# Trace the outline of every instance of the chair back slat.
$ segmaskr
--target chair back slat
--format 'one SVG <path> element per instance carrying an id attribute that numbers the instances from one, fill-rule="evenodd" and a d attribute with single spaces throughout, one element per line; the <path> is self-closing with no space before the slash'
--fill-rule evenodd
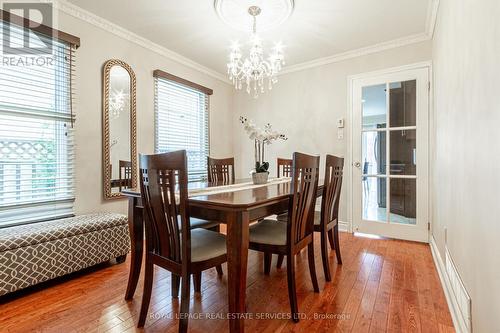
<path id="1" fill-rule="evenodd" d="M 234 158 L 214 159 L 216 158 L 207 157 L 208 171 L 208 182 L 230 183 L 234 183 L 235 179 Z"/>
<path id="2" fill-rule="evenodd" d="M 327 155 L 326 158 L 325 170 L 324 189 L 322 199 L 322 205 L 321 209 L 322 215 L 322 219 L 321 223 L 328 224 L 335 221 L 338 223 L 338 214 L 341 190 L 342 184 L 344 159 L 342 158 L 331 155 Z"/>
<path id="3" fill-rule="evenodd" d="M 288 236 L 293 246 L 301 241 L 307 236 L 313 233 L 314 227 L 314 209 L 318 184 L 319 168 L 319 156 L 312 156 L 300 153 L 294 153 L 293 157 L 292 174 L 292 197 L 290 201 L 291 205 L 289 209 L 289 217 Z"/>
<path id="4" fill-rule="evenodd" d="M 132 165 L 131 161 L 129 161 L 119 160 L 119 191 L 121 192 L 123 188 L 127 188 L 131 187 L 132 181 Z M 110 167 L 111 169 L 111 164 Z M 111 170 L 110 173 L 111 175 Z"/>
<path id="5" fill-rule="evenodd" d="M 155 155 L 140 155 L 140 184 L 145 216 L 146 235 L 148 251 L 176 262 L 180 262 L 189 258 L 190 251 L 185 250 L 190 247 L 190 232 L 181 233 L 179 227 L 179 216 L 183 230 L 189 230 L 189 219 L 187 213 L 187 161 L 185 150 Z"/>
<path id="6" fill-rule="evenodd" d="M 291 177 L 292 173 L 292 166 L 293 160 L 291 159 L 277 158 L 277 176 L 278 178 L 283 177 Z"/>
<path id="7" fill-rule="evenodd" d="M 120 172 L 119 170 L 120 176 L 119 174 L 119 179 L 131 179 L 132 169 L 132 165 L 131 161 L 129 161 L 119 160 L 119 166 Z"/>

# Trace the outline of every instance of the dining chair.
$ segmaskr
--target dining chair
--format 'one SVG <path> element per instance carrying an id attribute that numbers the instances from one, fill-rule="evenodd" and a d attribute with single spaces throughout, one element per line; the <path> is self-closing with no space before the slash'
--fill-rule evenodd
<path id="1" fill-rule="evenodd" d="M 331 276 L 329 266 L 327 238 L 332 251 L 335 250 L 338 264 L 342 264 L 338 228 L 338 213 L 343 174 L 344 159 L 331 155 L 326 155 L 324 186 L 321 203 L 321 212 L 315 212 L 314 219 L 314 231 L 321 233 L 321 248 L 323 268 L 326 281 L 331 281 Z M 283 260 L 283 255 L 278 255 L 277 268 L 281 267 Z M 283 221 L 284 217 L 278 215 L 278 221 Z"/>
<path id="2" fill-rule="evenodd" d="M 278 178 L 283 177 L 291 177 L 292 165 L 293 160 L 292 159 L 278 158 L 277 159 L 277 176 Z"/>
<path id="3" fill-rule="evenodd" d="M 207 156 L 208 182 L 219 182 L 223 184 L 228 183 L 234 183 L 235 181 L 234 161 L 234 157 L 228 158 L 218 159 Z M 209 229 L 220 233 L 220 223 L 216 222 L 218 223 Z M 217 271 L 219 275 L 223 274 L 221 267 L 217 266 Z"/>
<path id="4" fill-rule="evenodd" d="M 138 326 L 143 327 L 145 323 L 151 296 L 153 282 L 154 266 L 158 266 L 171 272 L 172 276 L 171 288 L 173 297 L 178 297 L 179 289 L 179 280 L 182 280 L 179 328 L 179 332 L 187 332 L 190 295 L 190 278 L 192 274 L 195 281 L 195 292 L 200 291 L 201 277 L 201 271 L 223 264 L 227 260 L 225 236 L 219 233 L 201 228 L 191 229 L 188 204 L 187 173 L 187 163 L 186 150 L 154 155 L 139 155 L 140 186 L 145 215 L 146 250 L 144 288 Z"/>
<path id="5" fill-rule="evenodd" d="M 338 264 L 342 264 L 338 230 L 338 215 L 340 198 L 342 183 L 344 159 L 331 155 L 326 155 L 325 173 L 324 180 L 324 186 L 321 203 L 321 212 L 315 212 L 314 227 L 314 231 L 320 233 L 321 243 L 321 249 L 323 268 L 326 281 L 331 281 L 331 277 L 329 265 L 327 237 L 332 251 L 335 250 Z"/>
<path id="6" fill-rule="evenodd" d="M 265 274 L 269 274 L 272 254 L 280 254 L 287 257 L 287 277 L 289 298 L 293 322 L 299 322 L 299 317 L 295 281 L 295 257 L 303 248 L 307 247 L 309 269 L 314 291 L 319 293 L 319 288 L 315 270 L 313 237 L 314 231 L 314 211 L 318 182 L 319 156 L 312 156 L 300 153 L 294 153 L 292 168 L 292 195 L 289 201 L 288 223 L 265 219 L 251 226 L 249 236 L 249 248 L 264 253 L 264 262 Z"/>
<path id="7" fill-rule="evenodd" d="M 277 176 L 278 178 L 285 177 L 291 177 L 291 175 L 293 159 L 277 158 Z M 280 221 L 287 221 L 287 218 L 288 212 L 284 212 L 282 213 L 277 215 L 277 220 Z M 284 260 L 284 255 L 278 255 L 277 263 L 276 267 L 280 269 Z"/>
<path id="8" fill-rule="evenodd" d="M 132 175 L 132 162 L 130 161 L 119 160 L 119 192 L 121 192 L 123 187 L 127 188 L 131 187 Z"/>
<path id="9" fill-rule="evenodd" d="M 209 156 L 207 157 L 208 173 L 208 182 L 234 183 L 235 182 L 234 157 L 229 158 L 219 159 L 212 158 Z"/>

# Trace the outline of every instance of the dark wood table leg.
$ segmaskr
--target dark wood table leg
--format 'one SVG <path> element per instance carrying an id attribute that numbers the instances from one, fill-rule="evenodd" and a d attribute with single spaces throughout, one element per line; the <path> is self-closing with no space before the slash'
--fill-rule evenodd
<path id="1" fill-rule="evenodd" d="M 246 291 L 247 265 L 249 240 L 249 216 L 248 212 L 232 212 L 227 214 L 227 243 L 228 275 L 229 318 L 230 332 L 244 332 L 244 316 L 246 312 L 246 303 L 245 305 Z"/>
<path id="2" fill-rule="evenodd" d="M 143 209 L 139 205 L 139 198 L 135 197 L 129 197 L 128 220 L 129 230 L 131 245 L 131 260 L 129 276 L 125 299 L 129 300 L 133 298 L 139 278 L 142 263 L 144 234 L 143 231 Z"/>

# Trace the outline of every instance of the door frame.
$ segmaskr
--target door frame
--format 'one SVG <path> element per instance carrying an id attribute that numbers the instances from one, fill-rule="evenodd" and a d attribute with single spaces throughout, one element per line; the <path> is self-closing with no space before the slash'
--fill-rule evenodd
<path id="1" fill-rule="evenodd" d="M 427 158 L 428 178 L 426 183 L 428 198 L 427 203 L 428 231 L 427 244 L 430 240 L 430 236 L 432 233 L 432 220 L 430 213 L 432 210 L 432 202 L 433 194 L 431 191 L 430 181 L 433 176 L 433 172 L 430 161 L 432 153 L 431 148 L 435 138 L 432 136 L 434 109 L 433 111 L 434 100 L 433 91 L 433 74 L 432 61 L 429 60 L 401 66 L 392 67 L 380 70 L 372 71 L 348 76 L 347 81 L 349 93 L 347 97 L 349 108 L 349 129 L 350 133 L 349 138 L 349 161 L 347 164 L 349 167 L 350 188 L 348 208 L 349 221 L 349 233 L 357 232 L 354 229 L 353 213 L 354 205 L 354 192 L 353 190 L 355 185 L 353 176 L 354 160 L 353 144 L 354 138 L 353 128 L 354 108 L 354 81 L 360 79 L 367 79 L 379 76 L 417 69 L 427 69 L 429 82 L 428 109 Z"/>

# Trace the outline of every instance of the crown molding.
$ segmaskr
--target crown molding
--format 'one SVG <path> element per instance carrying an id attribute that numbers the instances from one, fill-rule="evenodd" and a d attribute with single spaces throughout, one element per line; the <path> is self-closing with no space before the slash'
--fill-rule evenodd
<path id="1" fill-rule="evenodd" d="M 429 0 L 426 19 L 425 32 L 403 37 L 389 41 L 380 43 L 357 49 L 348 51 L 330 56 L 296 64 L 291 66 L 285 67 L 279 74 L 279 75 L 291 73 L 328 64 L 342 61 L 362 56 L 389 50 L 395 48 L 422 42 L 433 39 L 434 30 L 436 25 L 437 15 L 440 0 Z"/>
<path id="2" fill-rule="evenodd" d="M 99 16 L 92 13 L 65 0 L 54 0 L 53 3 L 54 7 L 65 13 L 95 26 L 126 40 L 130 41 L 176 62 L 191 68 L 208 75 L 225 83 L 231 84 L 227 77 L 219 72 L 207 67 L 151 41 L 136 34 Z"/>
<path id="3" fill-rule="evenodd" d="M 290 66 L 284 68 L 280 75 L 294 72 L 342 61 L 387 50 L 400 47 L 425 41 L 430 40 L 430 38 L 427 33 L 420 33 L 418 34 L 412 35 L 405 37 L 357 49 L 310 61 L 305 62 Z"/>
<path id="4" fill-rule="evenodd" d="M 433 37 L 437 19 L 437 16 L 440 0 L 430 0 L 428 8 L 426 23 L 426 33 L 429 37 L 431 40 Z"/>

